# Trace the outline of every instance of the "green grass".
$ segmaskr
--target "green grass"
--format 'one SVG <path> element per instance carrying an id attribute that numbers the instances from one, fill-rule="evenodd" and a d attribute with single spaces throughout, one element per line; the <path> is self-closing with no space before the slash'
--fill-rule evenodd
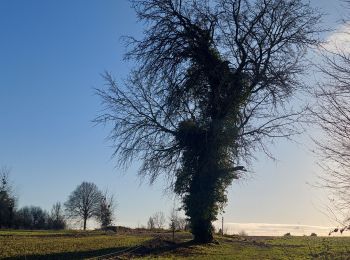
<path id="1" fill-rule="evenodd" d="M 144 245 L 141 249 L 123 257 L 139 257 L 143 259 L 152 259 L 156 257 L 160 259 L 278 259 L 350 259 L 350 237 L 232 237 L 216 237 L 216 243 L 205 245 L 197 245 L 190 242 L 188 234 L 178 234 L 178 239 L 176 245 L 164 239 L 157 242 L 152 242 L 152 234 L 145 233 L 125 234 L 117 234 L 94 231 L 84 232 L 78 231 L 0 231 L 0 258 L 11 259 L 80 259 L 99 256 L 139 245 Z"/>
<path id="2" fill-rule="evenodd" d="M 325 259 L 350 259 L 350 237 L 338 238 L 306 237 L 292 237 L 288 238 L 280 237 L 228 237 L 226 238 L 217 238 L 217 243 L 206 245 L 192 245 L 188 247 L 178 248 L 173 251 L 168 252 L 164 252 L 158 255 L 163 259 L 237 259 Z M 152 255 L 144 258 L 151 259 Z"/>
<path id="3" fill-rule="evenodd" d="M 58 230 L 60 231 L 52 230 L 0 230 L 0 236 L 12 236 L 10 235 L 17 236 L 50 236 L 65 235 L 69 235 L 83 233 L 83 231 L 79 230 Z M 92 231 L 95 233 L 96 233 L 96 231 Z"/>
<path id="4" fill-rule="evenodd" d="M 27 259 L 79 259 L 101 255 L 124 249 L 129 247 L 138 245 L 151 238 L 146 236 L 126 235 L 118 235 L 101 232 L 61 231 L 57 232 L 47 231 L 0 231 L 0 258 Z"/>

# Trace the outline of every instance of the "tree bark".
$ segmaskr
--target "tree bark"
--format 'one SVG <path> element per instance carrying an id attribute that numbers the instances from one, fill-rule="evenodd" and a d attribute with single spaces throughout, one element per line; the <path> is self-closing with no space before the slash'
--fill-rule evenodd
<path id="1" fill-rule="evenodd" d="M 207 192 L 205 192 L 204 181 L 198 180 L 198 184 L 204 189 L 194 193 L 189 196 L 189 204 L 196 205 L 198 206 L 193 208 L 186 213 L 190 216 L 191 231 L 194 237 L 194 241 L 201 243 L 207 243 L 213 241 L 213 231 L 212 233 L 213 228 L 212 223 L 211 214 L 210 210 L 214 207 L 212 201 L 208 200 L 206 196 L 202 196 Z M 196 185 L 197 183 L 192 183 L 192 185 Z"/>
<path id="2" fill-rule="evenodd" d="M 86 226 L 87 218 L 84 217 L 84 221 L 83 228 L 84 232 L 86 230 Z"/>

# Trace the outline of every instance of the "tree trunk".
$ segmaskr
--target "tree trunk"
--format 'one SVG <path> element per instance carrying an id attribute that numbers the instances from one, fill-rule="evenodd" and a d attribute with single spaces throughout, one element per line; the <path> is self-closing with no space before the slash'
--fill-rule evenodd
<path id="1" fill-rule="evenodd" d="M 217 129 L 221 130 L 219 123 L 211 127 L 209 131 L 197 127 L 195 123 L 187 123 L 187 125 L 183 124 L 178 136 L 179 141 L 183 143 L 187 150 L 183 155 L 182 169 L 178 173 L 175 190 L 180 195 L 185 194 L 183 197 L 184 209 L 190 220 L 191 232 L 194 236 L 195 241 L 201 243 L 207 243 L 213 241 L 213 229 L 212 222 L 215 221 L 221 204 L 225 202 L 226 196 L 224 191 L 226 187 L 225 177 L 228 174 L 220 164 L 220 162 L 225 154 L 221 152 L 222 142 L 217 137 Z"/>
<path id="2" fill-rule="evenodd" d="M 192 192 L 190 193 L 185 201 L 187 210 L 186 214 L 190 217 L 191 233 L 193 234 L 195 242 L 203 243 L 207 243 L 213 241 L 213 230 L 212 221 L 216 220 L 215 200 L 213 199 L 215 196 L 215 192 L 211 181 L 210 176 L 206 176 L 202 174 L 198 174 L 200 175 L 193 178 L 191 184 L 191 188 Z"/>
<path id="3" fill-rule="evenodd" d="M 211 221 L 207 219 L 191 219 L 191 225 L 193 226 L 192 233 L 194 236 L 194 241 L 200 243 L 208 243 L 213 241 L 213 233 L 212 231 L 213 227 Z"/>
<path id="4" fill-rule="evenodd" d="M 83 228 L 84 232 L 86 230 L 86 226 L 87 218 L 84 217 L 84 221 Z"/>

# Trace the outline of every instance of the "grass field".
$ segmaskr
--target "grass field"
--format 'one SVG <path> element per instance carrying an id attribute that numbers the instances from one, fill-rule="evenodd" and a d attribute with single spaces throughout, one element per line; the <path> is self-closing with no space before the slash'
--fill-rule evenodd
<path id="1" fill-rule="evenodd" d="M 169 233 L 139 233 L 135 232 L 122 234 L 118 234 L 92 231 L 88 232 L 76 231 L 0 231 L 0 259 L 81 259 L 101 256 L 106 254 L 128 250 L 123 254 L 118 254 L 118 259 L 138 258 L 151 259 L 156 257 L 160 259 L 281 259 L 350 259 L 350 237 L 329 237 L 325 238 L 319 237 L 217 237 L 215 242 L 208 245 L 195 245 L 190 240 L 190 235 L 185 233 L 178 233 L 174 244 Z M 112 255 L 107 259 L 113 259 Z"/>

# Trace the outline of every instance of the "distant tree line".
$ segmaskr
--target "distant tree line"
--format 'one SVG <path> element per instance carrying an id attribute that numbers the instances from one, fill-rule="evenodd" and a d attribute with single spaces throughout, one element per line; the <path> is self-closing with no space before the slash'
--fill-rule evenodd
<path id="1" fill-rule="evenodd" d="M 19 208 L 17 206 L 17 199 L 10 180 L 10 168 L 4 167 L 0 169 L 0 228 L 24 229 L 37 230 L 43 229 L 48 230 L 57 230 L 67 228 L 68 222 L 81 222 L 84 230 L 86 230 L 88 220 L 93 219 L 100 224 L 101 229 L 107 229 L 112 225 L 115 218 L 114 212 L 116 207 L 114 196 L 107 191 L 101 191 L 94 183 L 88 182 L 83 182 L 74 189 L 68 197 L 67 201 L 63 203 L 57 202 L 53 205 L 50 211 L 45 210 L 38 206 L 26 206 Z M 187 219 L 179 216 L 177 210 L 172 209 L 168 217 L 161 211 L 155 213 L 149 217 L 147 224 L 147 228 L 151 230 L 157 230 L 166 228 L 167 219 L 169 220 L 169 229 L 174 231 L 189 230 L 189 223 Z"/>
<path id="2" fill-rule="evenodd" d="M 111 225 L 114 219 L 114 215 L 115 203 L 113 195 L 110 195 L 107 191 L 102 192 L 94 183 L 84 182 L 78 186 L 70 195 L 68 199 L 64 204 L 57 202 L 53 205 L 51 211 L 49 212 L 37 206 L 25 206 L 21 208 L 17 209 L 17 198 L 13 190 L 9 177 L 10 169 L 6 167 L 0 168 L 0 228 L 31 229 L 66 229 L 68 221 L 82 220 L 85 231 L 87 219 L 94 218 L 100 225 L 104 229 Z"/>
<path id="3" fill-rule="evenodd" d="M 9 172 L 10 172 L 8 168 L 2 168 L 0 171 L 0 177 L 1 181 L 0 188 L 0 228 L 9 228 L 32 229 L 64 229 L 66 226 L 66 221 L 63 212 L 61 204 L 58 202 L 54 204 L 50 213 L 44 210 L 40 207 L 34 206 L 25 206 L 17 210 L 17 199 L 14 193 L 11 185 L 9 179 Z"/>
<path id="4" fill-rule="evenodd" d="M 62 210 L 61 203 L 58 202 L 54 204 L 50 213 L 37 206 L 27 206 L 23 207 L 17 211 L 15 211 L 14 219 L 13 224 L 10 228 L 29 229 L 65 229 L 67 225 L 65 217 Z"/>

